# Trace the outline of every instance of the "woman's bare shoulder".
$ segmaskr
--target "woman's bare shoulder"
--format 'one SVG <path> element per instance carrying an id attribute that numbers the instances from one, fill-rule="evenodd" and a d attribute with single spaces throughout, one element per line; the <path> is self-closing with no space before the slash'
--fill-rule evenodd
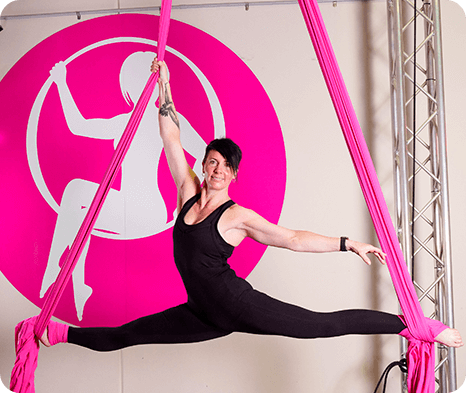
<path id="1" fill-rule="evenodd" d="M 237 247 L 247 235 L 246 226 L 247 228 L 247 223 L 256 213 L 252 210 L 237 204 L 234 204 L 225 211 L 218 224 L 218 229 L 225 240 L 230 244 Z"/>
<path id="2" fill-rule="evenodd" d="M 227 211 L 228 220 L 234 222 L 237 226 L 255 218 L 260 218 L 260 216 L 253 210 L 237 204 L 236 203 L 230 207 Z"/>

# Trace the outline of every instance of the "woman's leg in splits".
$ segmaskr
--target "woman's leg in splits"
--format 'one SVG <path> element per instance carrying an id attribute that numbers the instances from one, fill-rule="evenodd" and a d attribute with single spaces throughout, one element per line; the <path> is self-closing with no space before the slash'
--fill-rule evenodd
<path id="1" fill-rule="evenodd" d="M 225 331 L 217 328 L 201 320 L 185 303 L 181 305 L 159 313 L 140 318 L 119 327 L 111 328 L 74 328 L 70 327 L 68 333 L 68 342 L 94 350 L 99 351 L 112 351 L 136 345 L 147 344 L 184 343 L 200 342 L 228 335 L 231 331 Z"/>
<path id="2" fill-rule="evenodd" d="M 323 337 L 332 337 L 350 334 L 399 334 L 406 327 L 397 315 L 369 310 L 346 310 L 327 313 L 321 313 L 312 311 L 274 299 L 256 290 L 251 290 L 241 296 L 238 306 L 242 308 L 241 316 L 232 325 L 229 330 L 226 325 L 221 329 L 202 320 L 185 304 L 167 310 L 157 314 L 146 316 L 116 328 L 69 328 L 68 335 L 68 342 L 98 351 L 110 351 L 141 344 L 186 343 L 203 341 L 224 336 L 234 331 L 256 334 L 278 335 L 307 339 Z"/>
<path id="3" fill-rule="evenodd" d="M 280 335 L 298 338 L 308 338 L 333 337 L 351 334 L 399 334 L 406 327 L 397 315 L 371 310 L 345 310 L 327 313 L 314 312 L 294 305 L 282 302 L 258 291 L 252 290 L 242 296 L 241 300 L 243 311 L 235 326 L 235 330 L 251 333 L 262 334 Z"/>
<path id="4" fill-rule="evenodd" d="M 240 331 L 259 334 L 281 335 L 299 338 L 333 337 L 351 334 L 399 334 L 410 339 L 410 333 L 398 315 L 372 310 L 345 310 L 327 313 L 321 313 L 312 311 L 274 299 L 258 291 L 252 290 L 241 297 L 244 309 L 234 328 Z M 459 332 L 455 329 L 449 328 L 438 321 L 425 318 L 437 342 L 456 348 L 464 346 Z"/>

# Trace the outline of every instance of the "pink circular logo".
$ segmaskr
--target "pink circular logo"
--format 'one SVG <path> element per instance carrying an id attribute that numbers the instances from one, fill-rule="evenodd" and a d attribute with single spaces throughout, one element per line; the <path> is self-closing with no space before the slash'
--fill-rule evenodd
<path id="1" fill-rule="evenodd" d="M 139 96 L 150 74 L 149 68 L 157 47 L 158 17 L 146 15 L 119 15 L 98 18 L 66 28 L 41 42 L 18 61 L 0 83 L 0 167 L 2 179 L 0 197 L 2 209 L 0 268 L 9 281 L 27 298 L 40 307 L 79 228 Z M 55 314 L 58 318 L 80 326 L 115 326 L 139 317 L 160 311 L 186 301 L 186 293 L 173 261 L 172 231 L 176 207 L 176 189 L 170 175 L 158 129 L 158 91 L 155 91 L 123 164 L 121 172 L 112 188 Z M 272 222 L 277 223 L 282 208 L 286 177 L 286 163 L 283 139 L 278 120 L 268 96 L 255 76 L 236 55 L 216 39 L 194 27 L 172 20 L 167 46 L 166 60 L 169 67 L 174 101 L 180 116 L 182 140 L 190 165 L 198 175 L 206 144 L 213 138 L 227 136 L 239 144 L 243 151 L 238 182 L 230 187 L 231 198 L 243 206 L 251 208 Z M 264 246 L 247 239 L 235 251 L 229 263 L 239 276 L 246 277 L 257 264 L 265 250 Z"/>

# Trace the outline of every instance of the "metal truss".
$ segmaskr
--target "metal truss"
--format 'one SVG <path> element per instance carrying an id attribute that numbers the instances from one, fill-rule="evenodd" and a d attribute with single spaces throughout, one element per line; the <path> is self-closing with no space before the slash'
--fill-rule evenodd
<path id="1" fill-rule="evenodd" d="M 440 10 L 439 0 L 387 0 L 391 83 L 392 122 L 394 149 L 394 166 L 396 205 L 396 226 L 399 238 L 424 314 L 441 321 L 450 327 L 454 326 L 448 184 L 443 75 Z M 454 349 L 437 344 L 436 369 L 436 390 L 441 393 L 456 391 L 456 362 Z M 406 340 L 401 341 L 401 351 L 406 352 Z M 406 392 L 406 380 L 401 388 Z"/>

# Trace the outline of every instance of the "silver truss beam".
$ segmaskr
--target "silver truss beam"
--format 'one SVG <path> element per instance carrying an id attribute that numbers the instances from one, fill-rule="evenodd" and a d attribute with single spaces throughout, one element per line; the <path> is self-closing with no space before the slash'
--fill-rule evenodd
<path id="1" fill-rule="evenodd" d="M 113 14 L 134 13 L 160 13 L 160 6 L 147 6 L 145 7 L 123 7 L 104 9 L 77 10 L 60 12 L 42 12 L 27 14 L 10 14 L 0 15 L 0 20 L 29 19 L 36 18 L 63 17 L 76 16 L 78 20 L 83 16 L 87 16 Z M 172 10 L 181 10 L 215 8 L 244 8 L 247 12 L 251 7 L 260 6 L 270 6 L 293 5 L 298 5 L 297 0 L 253 0 L 249 1 L 223 1 L 202 3 L 190 4 L 172 4 Z M 332 3 L 355 2 L 361 0 L 316 0 L 320 3 Z M 365 1 L 382 1 L 380 0 L 362 0 Z"/>
<path id="2" fill-rule="evenodd" d="M 450 327 L 454 327 L 451 245 L 446 140 L 444 93 L 440 8 L 439 0 L 387 0 L 388 18 L 392 120 L 394 155 L 394 172 L 396 211 L 396 227 L 399 240 L 420 301 L 425 314 L 441 321 Z M 439 393 L 447 393 L 457 390 L 455 350 L 437 344 L 436 380 Z M 401 340 L 401 352 L 406 353 L 406 340 Z M 406 381 L 402 380 L 402 390 L 406 391 Z"/>

